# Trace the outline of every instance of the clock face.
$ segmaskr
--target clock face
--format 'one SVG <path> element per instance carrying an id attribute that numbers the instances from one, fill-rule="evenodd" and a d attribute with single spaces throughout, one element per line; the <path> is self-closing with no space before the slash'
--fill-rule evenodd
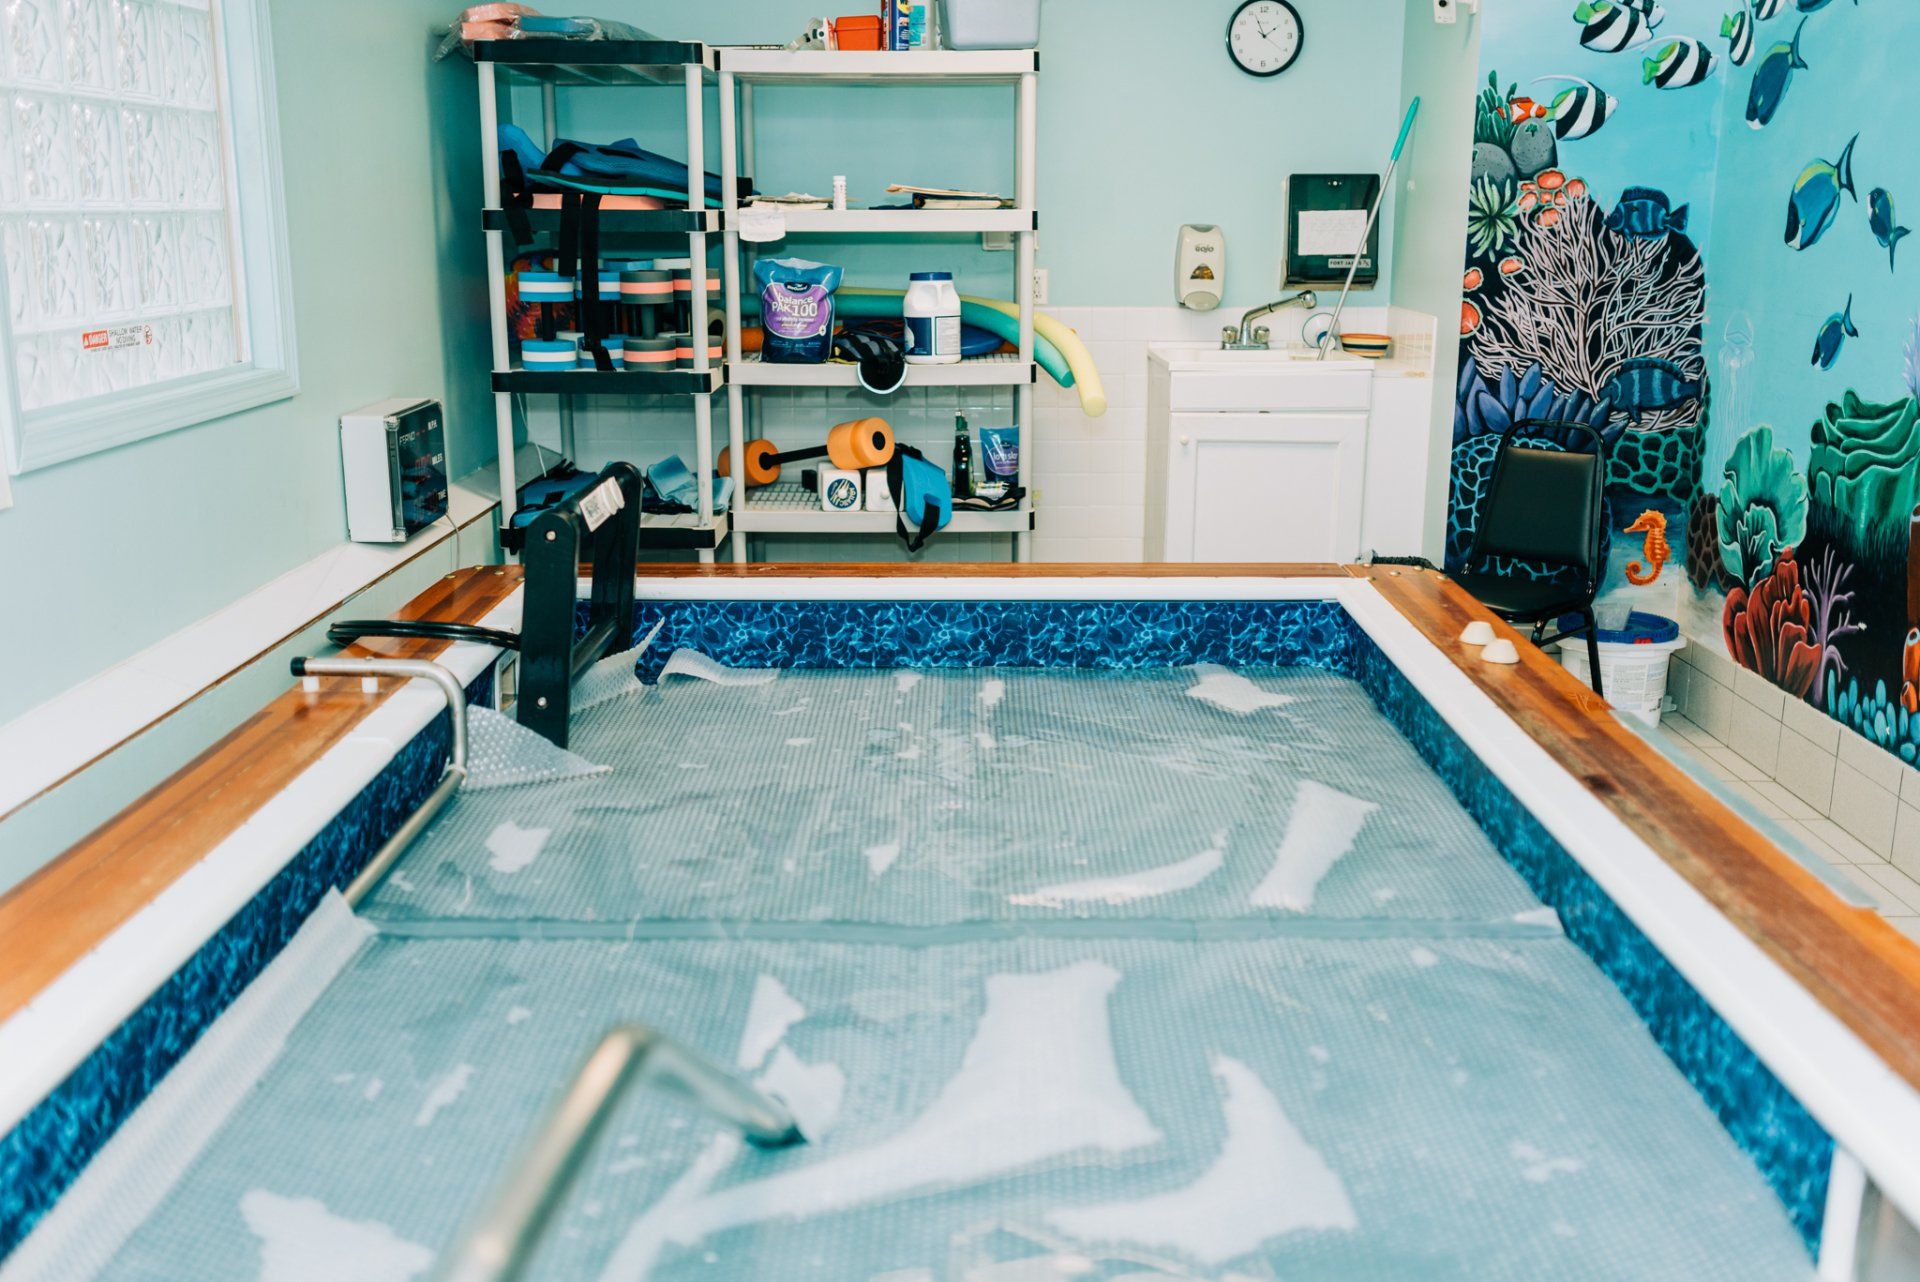
<path id="1" fill-rule="evenodd" d="M 1287 0 L 1247 0 L 1236 12 L 1229 26 L 1228 37 L 1229 52 L 1237 65 L 1248 74 L 1264 77 L 1276 76 L 1291 67 L 1300 55 L 1304 39 L 1303 24 L 1298 12 Z"/>

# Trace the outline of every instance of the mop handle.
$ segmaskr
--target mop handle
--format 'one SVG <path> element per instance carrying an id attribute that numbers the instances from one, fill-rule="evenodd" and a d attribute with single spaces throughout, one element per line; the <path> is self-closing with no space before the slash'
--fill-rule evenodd
<path id="1" fill-rule="evenodd" d="M 1390 188 L 1392 178 L 1407 142 L 1421 104 L 1420 98 L 1416 96 L 1410 104 L 1396 141 L 1376 199 L 1370 211 L 1358 245 L 1353 253 L 1350 267 L 1328 330 L 1320 340 L 1317 360 L 1324 361 L 1339 332 L 1339 324 L 1368 242 Z"/>

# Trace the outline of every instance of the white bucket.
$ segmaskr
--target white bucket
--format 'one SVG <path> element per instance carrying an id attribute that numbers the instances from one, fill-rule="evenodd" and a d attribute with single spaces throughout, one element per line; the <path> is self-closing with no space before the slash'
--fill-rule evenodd
<path id="1" fill-rule="evenodd" d="M 1605 699 L 1618 710 L 1632 714 L 1650 726 L 1659 725 L 1666 691 L 1671 655 L 1685 646 L 1684 637 L 1669 641 L 1632 644 L 1600 641 L 1598 645 Z M 1575 638 L 1559 642 L 1559 654 L 1562 665 L 1584 684 L 1592 685 L 1585 638 Z"/>

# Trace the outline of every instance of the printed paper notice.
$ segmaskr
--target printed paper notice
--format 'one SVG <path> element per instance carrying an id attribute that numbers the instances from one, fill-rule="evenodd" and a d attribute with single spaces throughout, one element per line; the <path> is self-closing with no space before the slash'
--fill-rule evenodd
<path id="1" fill-rule="evenodd" d="M 1298 216 L 1298 232 L 1295 252 L 1302 257 L 1350 256 L 1362 250 L 1368 216 L 1365 210 L 1343 211 L 1301 211 Z"/>

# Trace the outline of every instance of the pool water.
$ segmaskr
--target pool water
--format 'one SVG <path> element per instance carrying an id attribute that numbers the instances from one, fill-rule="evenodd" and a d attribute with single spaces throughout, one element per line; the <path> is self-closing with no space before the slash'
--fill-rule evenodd
<path id="1" fill-rule="evenodd" d="M 738 1067 L 794 1106 L 813 1142 L 763 1154 L 655 1095 L 626 1100 L 550 1232 L 532 1274 L 547 1279 L 791 1279 L 795 1282 L 1036 1282 L 1040 1279 L 1807 1279 L 1812 1271 L 1799 1235 L 1768 1186 L 1633 1014 L 1355 682 L 1315 669 L 727 673 L 690 660 L 581 714 L 571 747 L 610 773 L 463 795 L 363 909 L 377 927 L 299 1021 L 223 1122 L 98 1272 L 109 1279 L 420 1278 L 485 1196 L 537 1116 L 602 1031 L 627 1019 L 651 1023 Z"/>

